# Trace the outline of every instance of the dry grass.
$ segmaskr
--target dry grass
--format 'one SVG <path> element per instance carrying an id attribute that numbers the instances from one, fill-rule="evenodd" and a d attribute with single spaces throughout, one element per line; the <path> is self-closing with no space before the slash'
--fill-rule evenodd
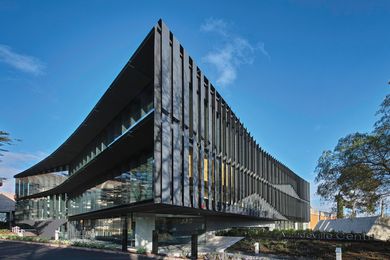
<path id="1" fill-rule="evenodd" d="M 299 257 L 297 256 L 308 257 L 314 259 L 335 259 L 335 251 L 336 247 L 341 247 L 343 259 L 390 259 L 390 242 L 379 242 L 375 241 L 365 242 L 352 242 L 334 241 L 312 240 L 296 240 L 290 239 L 278 240 L 245 238 L 228 249 L 228 251 L 233 252 L 239 251 L 244 252 L 253 253 L 254 249 L 253 243 L 260 242 L 260 251 L 265 254 L 281 255 L 286 256 L 292 256 Z"/>

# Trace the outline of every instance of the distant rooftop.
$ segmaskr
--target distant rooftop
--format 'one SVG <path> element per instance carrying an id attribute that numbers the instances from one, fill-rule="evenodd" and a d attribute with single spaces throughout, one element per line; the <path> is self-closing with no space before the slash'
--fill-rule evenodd
<path id="1" fill-rule="evenodd" d="M 0 212 L 7 212 L 14 211 L 15 209 L 15 203 L 14 194 L 9 192 L 0 192 Z"/>

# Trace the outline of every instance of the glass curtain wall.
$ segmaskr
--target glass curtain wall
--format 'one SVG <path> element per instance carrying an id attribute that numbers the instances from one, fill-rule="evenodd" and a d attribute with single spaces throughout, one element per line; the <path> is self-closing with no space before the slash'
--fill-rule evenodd
<path id="1" fill-rule="evenodd" d="M 46 197 L 34 199 L 19 200 L 16 204 L 15 214 L 15 218 L 17 221 L 28 220 L 36 220 L 59 219 L 66 219 L 66 194 L 60 194 L 58 195 L 53 195 Z"/>
<path id="2" fill-rule="evenodd" d="M 149 86 L 131 101 L 127 107 L 112 120 L 109 124 L 80 154 L 70 166 L 70 174 L 74 174 L 81 169 L 115 141 L 129 129 L 140 121 L 153 110 L 153 88 Z"/>
<path id="3" fill-rule="evenodd" d="M 96 240 L 114 244 L 119 245 L 122 243 L 123 233 L 123 229 L 126 217 L 127 228 L 128 246 L 135 246 L 135 223 L 130 213 L 128 216 L 116 217 L 117 218 L 94 219 L 85 219 L 70 221 L 69 226 L 70 229 L 68 233 L 71 239 L 81 239 Z"/>
<path id="4" fill-rule="evenodd" d="M 67 179 L 68 175 L 68 171 L 62 171 L 58 172 L 54 172 L 25 177 L 15 179 L 15 193 L 18 198 L 31 195 L 49 190 L 59 185 Z"/>
<path id="5" fill-rule="evenodd" d="M 75 215 L 88 212 L 111 207 L 126 204 L 152 199 L 152 180 L 153 158 L 150 154 L 149 156 L 142 158 L 123 166 L 121 170 L 116 170 L 109 176 L 114 176 L 98 185 L 85 191 L 81 195 L 71 198 L 69 202 L 69 215 Z"/>
<path id="6" fill-rule="evenodd" d="M 159 246 L 173 245 L 180 244 L 185 244 L 191 241 L 191 235 L 195 232 L 199 235 L 205 233 L 205 220 L 203 217 L 189 216 L 178 216 L 176 217 L 160 215 L 161 216 L 156 217 L 156 228 L 158 231 L 158 242 Z"/>

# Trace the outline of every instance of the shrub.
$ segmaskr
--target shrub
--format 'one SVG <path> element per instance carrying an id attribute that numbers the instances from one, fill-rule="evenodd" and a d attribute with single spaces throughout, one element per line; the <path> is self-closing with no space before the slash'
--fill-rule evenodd
<path id="1" fill-rule="evenodd" d="M 106 246 L 104 244 L 100 243 L 89 242 L 81 241 L 74 241 L 70 244 L 73 246 L 80 247 L 90 248 L 101 249 L 106 249 Z"/>
<path id="2" fill-rule="evenodd" d="M 45 243 L 49 243 L 50 241 L 49 239 L 40 237 L 21 237 L 16 235 L 12 233 L 10 234 L 0 234 L 0 238 L 3 239 L 13 240 L 22 241 L 36 242 Z"/>
<path id="3" fill-rule="evenodd" d="M 60 245 L 68 245 L 78 247 L 91 248 L 100 249 L 117 250 L 117 248 L 115 245 L 96 242 L 90 241 L 78 240 L 74 241 L 66 240 L 50 240 L 46 238 L 38 237 L 21 237 L 14 234 L 13 233 L 9 234 L 1 234 L 0 232 L 0 239 L 3 239 L 19 241 L 28 241 L 33 242 L 48 243 Z M 145 251 L 146 253 L 146 248 Z"/>
<path id="4" fill-rule="evenodd" d="M 136 253 L 139 254 L 146 254 L 146 248 L 144 247 L 141 247 L 137 248 L 137 249 Z"/>
<path id="5" fill-rule="evenodd" d="M 7 234 L 12 234 L 12 232 L 8 229 L 0 229 L 0 235 Z"/>

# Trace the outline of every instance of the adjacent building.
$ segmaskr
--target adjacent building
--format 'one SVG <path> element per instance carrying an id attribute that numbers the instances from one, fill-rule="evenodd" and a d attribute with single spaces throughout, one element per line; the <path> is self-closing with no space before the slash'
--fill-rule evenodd
<path id="1" fill-rule="evenodd" d="M 14 194 L 13 193 L 5 192 L 0 192 L 0 228 L 7 228 L 11 226 L 14 220 L 15 204 Z"/>
<path id="2" fill-rule="evenodd" d="M 308 228 L 314 230 L 319 221 L 324 220 L 332 220 L 337 218 L 336 213 L 332 212 L 328 212 L 322 211 L 312 208 L 310 208 L 310 220 Z"/>
<path id="3" fill-rule="evenodd" d="M 364 240 L 372 239 L 385 241 L 389 241 L 390 237 L 390 217 L 372 216 L 370 217 L 362 217 L 339 219 L 334 219 L 320 220 L 317 224 L 314 229 L 315 231 L 328 232 L 340 232 L 354 234 L 363 234 L 368 237 L 363 237 Z M 351 236 L 351 240 L 355 240 L 353 236 Z"/>
<path id="4" fill-rule="evenodd" d="M 279 221 L 308 222 L 310 217 L 309 183 L 304 180 L 261 148 L 213 85 L 164 23 L 160 20 L 150 32 L 88 116 L 68 139 L 48 157 L 30 168 L 16 175 L 16 218 L 18 222 L 51 221 L 56 220 L 63 235 L 69 238 L 78 237 L 103 240 L 130 246 L 151 248 L 153 229 L 159 233 L 159 244 L 185 243 L 193 232 L 200 234 L 210 231 L 239 226 L 259 226 Z"/>

